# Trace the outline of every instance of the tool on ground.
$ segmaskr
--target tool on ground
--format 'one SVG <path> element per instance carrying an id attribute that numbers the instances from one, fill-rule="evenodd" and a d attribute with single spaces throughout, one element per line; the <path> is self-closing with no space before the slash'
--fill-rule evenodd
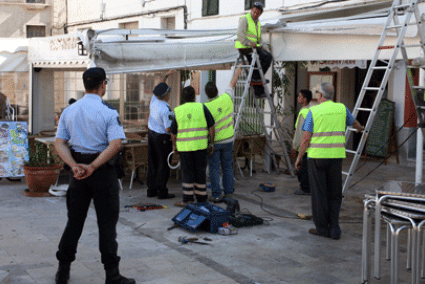
<path id="1" fill-rule="evenodd" d="M 238 200 L 231 198 L 224 198 L 223 200 L 224 202 L 227 206 L 226 210 L 230 212 L 233 215 L 238 214 L 236 213 L 240 212 L 240 208 Z"/>
<path id="2" fill-rule="evenodd" d="M 301 214 L 297 214 L 297 215 L 300 219 L 307 220 L 311 220 L 312 218 L 312 216 L 311 215 Z"/>
<path id="3" fill-rule="evenodd" d="M 230 216 L 230 219 L 229 224 L 230 224 L 236 228 L 244 227 L 248 227 L 258 225 L 262 225 L 265 221 L 261 218 L 251 214 L 238 214 L 234 216 Z"/>
<path id="4" fill-rule="evenodd" d="M 410 65 L 408 53 L 420 50 L 421 55 L 425 53 L 425 28 L 423 24 L 422 12 L 420 12 L 418 6 L 419 0 L 409 0 L 402 4 L 399 0 L 394 0 L 389 12 L 388 18 L 382 33 L 375 53 L 368 70 L 362 87 L 354 108 L 353 115 L 356 119 L 360 111 L 369 114 L 359 145 L 355 150 L 346 149 L 346 154 L 353 154 L 354 156 L 348 172 L 342 172 L 343 176 L 346 176 L 343 186 L 343 192 L 348 189 L 352 177 L 355 171 L 367 138 L 372 125 L 392 71 L 396 65 L 396 61 L 400 51 L 404 62 L 403 66 L 406 70 L 408 81 L 410 86 L 411 94 L 418 116 L 419 124 L 423 126 L 425 122 L 425 110 L 423 93 L 425 86 L 417 86 L 413 80 L 412 69 L 425 68 L 424 60 L 417 60 Z M 367 92 L 373 92 L 373 96 L 367 97 L 374 97 L 373 106 L 370 108 L 362 107 Z M 419 37 L 409 37 L 409 44 L 404 43 L 406 32 L 409 27 L 414 28 Z M 348 127 L 345 132 L 346 141 L 349 141 L 350 136 L 356 129 L 352 127 Z M 395 33 L 397 34 L 396 44 L 386 41 L 388 37 Z M 382 83 L 375 84 L 380 81 Z"/>
<path id="5" fill-rule="evenodd" d="M 248 112 L 250 116 L 256 118 L 260 121 L 263 132 L 266 138 L 266 144 L 265 153 L 269 162 L 272 161 L 275 169 L 279 174 L 279 169 L 277 161 L 275 157 L 276 152 L 279 152 L 279 156 L 285 157 L 286 165 L 291 175 L 294 176 L 294 169 L 290 160 L 283 135 L 284 132 L 281 126 L 277 116 L 272 96 L 269 92 L 262 68 L 259 60 L 259 56 L 255 48 L 252 54 L 251 64 L 247 64 L 247 62 L 242 54 L 236 59 L 234 73 L 237 66 L 241 65 L 245 75 L 245 79 L 239 79 L 237 82 L 244 85 L 242 95 L 238 96 L 236 91 L 234 98 L 234 104 L 236 116 L 234 128 L 235 132 L 235 137 L 241 136 L 240 122 L 243 115 Z M 254 70 L 258 70 L 261 78 L 261 82 L 251 82 Z M 249 96 L 250 93 L 256 109 L 250 103 L 246 104 L 246 100 Z M 268 172 L 271 172 L 271 163 L 268 163 Z M 275 151 L 277 147 L 281 147 L 281 151 Z M 242 170 L 238 164 L 241 175 L 243 176 Z M 251 175 L 252 177 L 252 159 L 251 161 Z M 257 100 L 257 98 L 264 98 L 264 100 Z M 272 138 L 277 136 L 277 140 Z"/>
<path id="6" fill-rule="evenodd" d="M 181 227 L 177 224 L 172 224 L 174 225 L 166 229 L 169 231 L 178 227 Z"/>
<path id="7" fill-rule="evenodd" d="M 125 208 L 129 208 L 131 207 L 135 208 L 140 211 L 144 212 L 145 211 L 159 209 L 166 209 L 169 207 L 167 206 L 155 204 L 147 203 L 147 204 L 129 205 L 124 206 Z"/>
<path id="8" fill-rule="evenodd" d="M 226 222 L 218 229 L 218 233 L 221 235 L 233 235 L 237 234 L 238 231 L 239 230 L 228 223 Z"/>
<path id="9" fill-rule="evenodd" d="M 170 169 L 176 169 L 180 167 L 180 162 L 179 160 L 177 164 L 173 166 L 172 164 L 171 166 L 171 158 L 174 153 L 174 151 L 171 151 L 167 158 L 168 167 L 169 165 Z"/>
<path id="10" fill-rule="evenodd" d="M 209 245 L 209 244 L 204 242 L 200 242 L 199 243 L 198 238 L 188 238 L 181 236 L 179 236 L 177 240 L 183 244 L 190 243 L 195 243 L 205 245 Z"/>
<path id="11" fill-rule="evenodd" d="M 261 183 L 259 186 L 262 191 L 267 192 L 274 192 L 276 187 L 274 184 L 270 183 Z"/>

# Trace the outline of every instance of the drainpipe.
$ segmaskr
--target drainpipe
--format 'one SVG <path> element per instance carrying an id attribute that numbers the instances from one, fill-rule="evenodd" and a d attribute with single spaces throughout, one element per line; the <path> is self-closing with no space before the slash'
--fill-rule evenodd
<path id="1" fill-rule="evenodd" d="M 422 182 L 423 162 L 423 134 L 422 129 L 417 130 L 416 138 L 417 136 L 416 145 L 416 158 L 415 177 L 415 184 L 417 185 Z M 425 85 L 425 71 L 421 68 L 420 67 L 419 80 L 419 86 L 421 86 Z"/>

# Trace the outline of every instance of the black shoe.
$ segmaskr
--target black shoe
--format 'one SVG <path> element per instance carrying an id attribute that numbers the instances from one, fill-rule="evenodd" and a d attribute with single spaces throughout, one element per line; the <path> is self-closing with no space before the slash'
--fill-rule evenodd
<path id="1" fill-rule="evenodd" d="M 70 271 L 70 264 L 63 264 L 59 263 L 59 266 L 57 272 L 55 276 L 55 283 L 58 284 L 67 284 L 69 279 Z"/>
<path id="2" fill-rule="evenodd" d="M 171 199 L 177 196 L 174 194 L 168 194 L 165 196 L 159 196 L 156 198 L 161 199 Z"/>
<path id="3" fill-rule="evenodd" d="M 300 189 L 297 190 L 293 193 L 296 195 L 310 195 L 310 193 L 309 192 L 305 192 Z"/>
<path id="4" fill-rule="evenodd" d="M 158 196 L 158 193 L 157 192 L 153 192 L 147 191 L 147 197 L 151 198 L 154 197 Z"/>
<path id="5" fill-rule="evenodd" d="M 135 280 L 131 278 L 127 278 L 123 276 L 119 275 L 119 278 L 113 279 L 106 279 L 105 284 L 135 284 L 136 282 Z"/>
<path id="6" fill-rule="evenodd" d="M 125 276 L 120 275 L 119 270 L 118 268 L 114 268 L 106 270 L 106 279 L 105 284 L 134 284 L 136 283 L 134 279 L 123 277 Z"/>

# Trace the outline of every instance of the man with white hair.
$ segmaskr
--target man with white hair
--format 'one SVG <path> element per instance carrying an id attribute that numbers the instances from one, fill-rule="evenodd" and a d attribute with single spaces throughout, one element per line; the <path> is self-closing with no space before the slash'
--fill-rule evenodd
<path id="1" fill-rule="evenodd" d="M 364 128 L 352 115 L 348 109 L 341 103 L 336 103 L 332 101 L 334 94 L 334 87 L 329 83 L 323 83 L 316 92 L 319 105 L 311 107 L 301 129 L 305 131 L 303 136 L 299 153 L 295 165 L 298 170 L 301 166 L 302 162 L 302 158 L 307 149 L 309 181 L 312 199 L 312 204 L 313 218 L 316 228 L 310 229 L 309 233 L 317 236 L 330 237 L 337 240 L 341 235 L 341 231 L 339 225 L 339 216 L 342 199 L 342 160 L 346 157 L 345 150 L 345 130 L 346 126 L 352 126 L 357 129 L 357 132 L 362 131 Z"/>

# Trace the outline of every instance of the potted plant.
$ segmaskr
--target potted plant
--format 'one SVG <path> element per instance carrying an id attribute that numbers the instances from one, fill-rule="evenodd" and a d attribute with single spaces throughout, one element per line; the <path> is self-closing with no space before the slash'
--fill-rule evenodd
<path id="1" fill-rule="evenodd" d="M 47 146 L 35 140 L 34 147 L 29 147 L 29 161 L 24 164 L 23 168 L 25 176 L 25 181 L 29 188 L 24 193 L 25 196 L 37 197 L 50 196 L 48 192 L 51 185 L 55 184 L 63 165 L 52 144 Z"/>

